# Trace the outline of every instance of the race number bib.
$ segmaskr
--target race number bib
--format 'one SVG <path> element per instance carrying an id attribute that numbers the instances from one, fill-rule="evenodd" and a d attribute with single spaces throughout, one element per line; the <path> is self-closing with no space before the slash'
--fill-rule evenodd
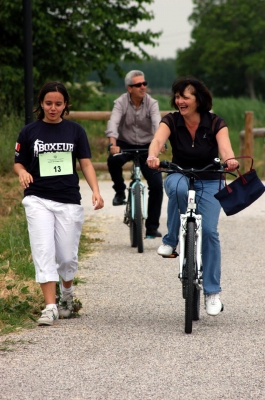
<path id="1" fill-rule="evenodd" d="M 40 176 L 42 177 L 53 176 L 64 175 L 68 175 L 73 174 L 72 157 L 72 152 L 55 152 L 53 153 L 43 153 L 39 154 L 39 158 Z"/>

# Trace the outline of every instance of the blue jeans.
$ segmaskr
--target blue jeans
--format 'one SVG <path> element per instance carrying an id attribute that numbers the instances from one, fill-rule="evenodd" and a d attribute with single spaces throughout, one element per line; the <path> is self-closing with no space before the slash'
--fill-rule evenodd
<path id="1" fill-rule="evenodd" d="M 197 209 L 197 213 L 202 214 L 202 252 L 203 274 L 203 280 L 204 294 L 212 294 L 221 292 L 220 282 L 221 274 L 221 255 L 219 237 L 217 229 L 220 211 L 220 203 L 215 199 L 214 194 L 219 190 L 219 180 L 195 180 L 195 185 Z M 175 247 L 178 243 L 178 237 L 180 225 L 180 214 L 185 214 L 187 206 L 188 179 L 181 174 L 175 173 L 166 177 L 164 184 L 165 190 L 168 197 L 168 207 L 167 211 L 168 215 L 167 224 L 168 232 L 163 238 L 163 243 Z"/>

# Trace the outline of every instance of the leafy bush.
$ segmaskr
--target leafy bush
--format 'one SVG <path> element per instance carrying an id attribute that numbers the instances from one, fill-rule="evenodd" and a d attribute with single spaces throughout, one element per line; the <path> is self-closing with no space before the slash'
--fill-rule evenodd
<path id="1" fill-rule="evenodd" d="M 102 90 L 103 88 L 101 84 L 102 83 L 90 81 L 84 81 L 86 82 L 72 84 L 69 82 L 66 83 L 66 87 L 70 94 L 71 106 L 71 110 L 82 111 L 87 111 L 87 104 L 92 105 L 93 110 L 97 110 L 104 106 L 105 103 L 104 98 L 105 95 Z"/>
<path id="2" fill-rule="evenodd" d="M 15 147 L 15 144 L 19 133 L 24 124 L 23 118 L 13 113 L 9 115 L 3 114 L 0 117 L 0 144 L 1 142 L 0 151 L 0 174 L 5 174 L 10 172 L 13 168 Z"/>

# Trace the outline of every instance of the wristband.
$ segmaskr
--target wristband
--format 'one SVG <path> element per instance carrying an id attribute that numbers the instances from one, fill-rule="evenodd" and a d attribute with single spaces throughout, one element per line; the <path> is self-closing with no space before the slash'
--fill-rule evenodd
<path id="1" fill-rule="evenodd" d="M 113 144 L 114 143 L 109 143 L 108 148 L 108 152 L 110 152 L 110 148 Z"/>

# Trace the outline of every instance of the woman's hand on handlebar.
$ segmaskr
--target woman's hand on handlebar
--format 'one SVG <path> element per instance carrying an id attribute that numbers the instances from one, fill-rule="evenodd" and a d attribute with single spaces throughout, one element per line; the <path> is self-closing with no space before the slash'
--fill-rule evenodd
<path id="1" fill-rule="evenodd" d="M 235 159 L 229 159 L 231 160 L 227 160 L 226 163 L 227 167 L 224 169 L 227 171 L 235 171 L 238 167 L 239 169 L 239 164 L 237 160 Z"/>
<path id="2" fill-rule="evenodd" d="M 149 157 L 148 155 L 147 161 L 148 167 L 154 169 L 158 169 L 160 165 L 160 159 L 157 157 L 150 155 Z"/>

